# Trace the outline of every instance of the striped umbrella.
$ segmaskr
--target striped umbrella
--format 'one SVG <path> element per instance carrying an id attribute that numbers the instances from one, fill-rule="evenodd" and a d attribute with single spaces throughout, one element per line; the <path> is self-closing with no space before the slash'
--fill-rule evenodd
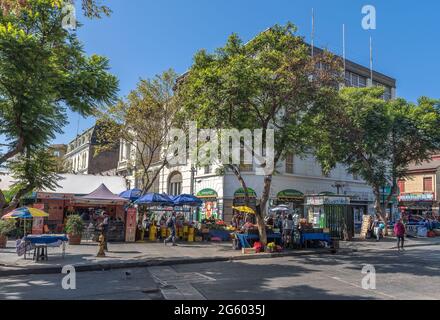
<path id="1" fill-rule="evenodd" d="M 49 214 L 41 210 L 34 208 L 23 207 L 16 209 L 2 217 L 2 219 L 23 219 L 25 220 L 32 219 L 35 217 L 49 217 Z M 26 224 L 24 224 L 24 233 L 26 236 Z"/>

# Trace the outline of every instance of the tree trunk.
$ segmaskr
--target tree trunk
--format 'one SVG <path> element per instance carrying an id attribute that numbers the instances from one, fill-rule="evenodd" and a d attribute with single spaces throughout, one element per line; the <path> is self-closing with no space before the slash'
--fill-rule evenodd
<path id="1" fill-rule="evenodd" d="M 3 215 L 3 209 L 6 205 L 6 199 L 1 189 L 0 191 L 0 219 Z"/>
<path id="2" fill-rule="evenodd" d="M 257 223 L 259 231 L 260 238 L 260 242 L 265 246 L 267 245 L 267 240 L 266 227 L 264 221 L 264 219 L 266 215 L 266 211 L 268 200 L 269 200 L 271 184 L 272 180 L 272 175 L 268 175 L 270 176 L 265 176 L 264 181 L 264 187 L 263 192 L 260 203 L 260 210 L 257 210 Z"/>
<path id="3" fill-rule="evenodd" d="M 384 236 L 387 236 L 388 234 L 388 220 L 386 214 L 386 212 L 383 212 L 383 210 L 381 200 L 380 187 L 376 187 L 374 188 L 375 202 L 375 209 L 377 218 L 385 224 Z"/>
<path id="4" fill-rule="evenodd" d="M 240 171 L 237 166 L 233 165 L 230 166 L 230 167 L 233 171 L 240 184 L 244 191 L 245 199 L 245 205 L 249 207 L 250 205 L 250 199 L 247 187 L 247 185 Z"/>

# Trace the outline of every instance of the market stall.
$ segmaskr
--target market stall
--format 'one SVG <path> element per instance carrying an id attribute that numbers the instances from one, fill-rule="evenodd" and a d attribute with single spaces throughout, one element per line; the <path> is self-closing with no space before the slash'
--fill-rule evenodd
<path id="1" fill-rule="evenodd" d="M 104 212 L 109 216 L 108 237 L 108 242 L 125 242 L 125 206 L 128 202 L 128 200 L 113 194 L 103 183 L 94 191 L 87 195 L 74 198 L 72 202 L 72 211 L 68 212 L 68 214 L 80 214 L 87 228 L 92 235 L 92 239 L 96 240 L 100 233 L 99 225 L 101 221 L 102 217 L 101 213 Z"/>
<path id="2" fill-rule="evenodd" d="M 299 214 L 299 215 L 303 216 L 304 212 L 304 201 L 305 197 L 303 193 L 297 190 L 292 189 L 288 189 L 282 191 L 277 194 L 277 198 L 275 202 L 276 206 L 284 205 L 291 209 L 291 213 Z"/>
<path id="3" fill-rule="evenodd" d="M 327 195 L 319 195 L 307 196 L 305 200 L 306 216 L 307 229 L 301 230 L 302 238 L 309 237 L 304 235 L 308 233 L 314 234 L 329 234 L 332 238 L 348 240 L 352 239 L 354 236 L 354 218 L 349 207 L 350 203 L 350 197 L 344 196 L 325 194 Z"/>
<path id="4" fill-rule="evenodd" d="M 242 248 L 244 253 L 246 249 L 255 249 L 257 252 L 263 249 L 259 241 L 259 231 L 257 226 L 251 222 L 251 219 L 247 219 L 246 223 L 237 229 L 233 234 L 233 248 L 238 250 Z M 281 245 L 282 236 L 280 232 L 275 230 L 272 225 L 266 225 L 266 235 L 268 243 L 272 243 L 276 245 Z M 255 211 L 251 208 L 244 206 L 238 207 L 233 207 L 233 209 L 239 212 L 244 214 L 248 217 L 252 215 L 255 215 Z"/>

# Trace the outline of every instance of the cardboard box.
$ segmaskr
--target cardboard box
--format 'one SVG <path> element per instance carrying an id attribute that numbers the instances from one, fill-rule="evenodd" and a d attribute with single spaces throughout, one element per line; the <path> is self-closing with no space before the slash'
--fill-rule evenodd
<path id="1" fill-rule="evenodd" d="M 242 254 L 255 254 L 256 252 L 257 251 L 253 248 L 242 248 Z"/>

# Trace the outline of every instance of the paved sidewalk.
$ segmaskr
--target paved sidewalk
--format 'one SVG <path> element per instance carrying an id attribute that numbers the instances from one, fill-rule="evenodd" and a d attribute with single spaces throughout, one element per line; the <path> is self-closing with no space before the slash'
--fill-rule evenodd
<path id="1" fill-rule="evenodd" d="M 26 260 L 22 257 L 18 257 L 15 250 L 15 242 L 9 241 L 7 249 L 0 249 L 0 276 L 13 275 L 47 273 L 59 273 L 64 265 L 74 265 L 77 271 L 94 271 L 124 268 L 146 267 L 194 263 L 253 259 L 268 258 L 290 255 L 297 255 L 323 253 L 329 253 L 329 249 L 313 249 L 270 254 L 265 253 L 244 255 L 238 250 L 233 250 L 231 242 L 215 243 L 180 243 L 174 247 L 170 244 L 166 246 L 162 243 L 109 243 L 109 251 L 104 258 L 97 258 L 98 247 L 97 243 L 89 242 L 84 242 L 79 246 L 66 246 L 66 257 L 62 258 L 62 248 L 48 248 L 49 261 L 33 262 L 31 257 Z"/>
<path id="2" fill-rule="evenodd" d="M 329 254 L 329 249 L 315 249 L 288 251 L 282 253 L 266 254 L 268 253 L 244 255 L 239 251 L 233 250 L 230 242 L 218 243 L 181 243 L 175 247 L 161 243 L 127 243 L 109 244 L 109 251 L 104 258 L 97 258 L 98 247 L 97 243 L 85 242 L 79 246 L 71 246 L 67 245 L 65 258 L 63 258 L 61 248 L 48 248 L 49 261 L 35 262 L 30 259 L 26 260 L 22 257 L 18 257 L 15 251 L 15 242 L 9 241 L 7 249 L 0 249 L 0 276 L 31 274 L 41 274 L 60 273 L 63 266 L 72 264 L 78 272 L 85 271 L 95 271 L 128 268 L 163 266 L 225 261 L 273 258 L 287 256 L 297 256 L 319 254 Z M 397 247 L 394 239 L 390 238 L 379 242 L 373 241 L 363 241 L 341 242 L 338 254 L 350 254 L 356 251 L 366 251 L 373 252 L 388 251 Z M 440 246 L 440 237 L 432 239 L 410 239 L 406 241 L 407 248 Z"/>

